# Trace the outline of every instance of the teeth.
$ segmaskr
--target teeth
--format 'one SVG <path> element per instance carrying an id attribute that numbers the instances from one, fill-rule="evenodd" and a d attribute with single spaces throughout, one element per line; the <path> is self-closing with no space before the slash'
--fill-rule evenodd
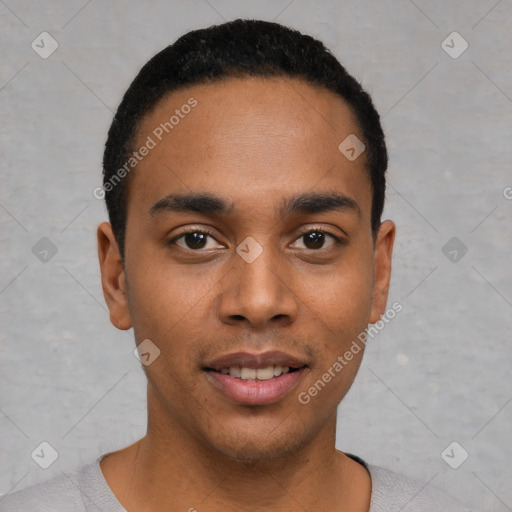
<path id="1" fill-rule="evenodd" d="M 240 378 L 241 376 L 241 372 L 240 368 L 236 367 L 231 367 L 230 369 L 229 367 L 229 372 L 230 376 Z"/>
<path id="2" fill-rule="evenodd" d="M 255 379 L 256 377 L 256 370 L 254 369 L 246 368 L 242 368 L 241 371 L 241 379 L 244 380 Z"/>
<path id="3" fill-rule="evenodd" d="M 275 366 L 270 366 L 265 368 L 255 369 L 243 367 L 242 368 L 238 367 L 222 368 L 219 372 L 226 375 L 228 374 L 232 377 L 239 378 L 243 380 L 269 380 L 280 375 L 288 373 L 290 369 L 289 367 Z"/>
<path id="4" fill-rule="evenodd" d="M 268 380 L 274 377 L 274 368 L 272 366 L 265 368 L 256 370 L 256 378 L 259 380 Z"/>
<path id="5" fill-rule="evenodd" d="M 283 372 L 283 367 L 279 366 L 275 366 L 273 370 L 273 374 L 274 376 L 278 376 L 282 374 Z"/>

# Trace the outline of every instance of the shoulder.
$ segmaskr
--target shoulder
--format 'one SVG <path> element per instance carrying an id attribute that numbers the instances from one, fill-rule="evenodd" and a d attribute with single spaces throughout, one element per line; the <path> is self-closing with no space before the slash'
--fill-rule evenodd
<path id="1" fill-rule="evenodd" d="M 101 510 L 105 512 L 124 512 L 123 508 L 112 493 L 101 472 L 98 459 L 93 463 L 84 466 L 77 471 L 63 474 L 53 479 L 8 495 L 0 496 L 0 512 L 89 512 Z"/>
<path id="2" fill-rule="evenodd" d="M 54 511 L 82 512 L 86 511 L 81 495 L 78 484 L 76 473 L 70 473 L 61 475 L 50 480 L 4 496 L 0 496 L 0 512 L 56 512 Z"/>
<path id="3" fill-rule="evenodd" d="M 431 485 L 412 480 L 389 470 L 377 466 L 367 465 L 372 479 L 372 491 L 370 512 L 392 512 L 396 511 L 409 512 L 469 512 L 471 511 Z"/>

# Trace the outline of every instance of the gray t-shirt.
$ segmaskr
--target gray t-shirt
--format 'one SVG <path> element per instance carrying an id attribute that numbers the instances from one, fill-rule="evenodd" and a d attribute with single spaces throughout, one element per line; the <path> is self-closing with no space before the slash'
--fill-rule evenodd
<path id="1" fill-rule="evenodd" d="M 64 474 L 44 483 L 33 486 L 15 493 L 8 494 L 0 497 L 0 512 L 126 512 L 109 487 L 100 469 L 101 456 L 93 463 L 85 466 L 76 472 Z M 366 464 L 358 458 L 351 456 L 366 466 L 371 475 L 372 485 L 370 512 L 470 512 L 462 506 L 437 489 L 406 478 L 383 468 Z"/>

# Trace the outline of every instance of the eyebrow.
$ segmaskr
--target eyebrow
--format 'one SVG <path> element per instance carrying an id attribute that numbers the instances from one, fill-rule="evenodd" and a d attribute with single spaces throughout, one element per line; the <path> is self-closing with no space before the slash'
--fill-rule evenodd
<path id="1" fill-rule="evenodd" d="M 163 212 L 187 213 L 192 212 L 206 214 L 229 215 L 235 207 L 233 203 L 213 194 L 205 193 L 192 193 L 190 194 L 170 194 L 159 200 L 149 209 L 150 216 Z M 280 212 L 283 217 L 299 213 L 319 213 L 333 211 L 352 211 L 361 217 L 361 211 L 356 201 L 348 196 L 332 192 L 330 193 L 305 193 L 293 196 L 284 200 L 281 205 Z"/>

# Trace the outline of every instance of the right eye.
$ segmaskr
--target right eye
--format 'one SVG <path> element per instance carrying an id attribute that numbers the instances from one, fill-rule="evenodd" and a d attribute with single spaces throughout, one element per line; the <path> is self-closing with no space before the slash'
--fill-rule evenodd
<path id="1" fill-rule="evenodd" d="M 167 243 L 170 245 L 176 245 L 183 249 L 198 252 L 203 252 L 200 250 L 210 250 L 218 248 L 224 248 L 224 246 L 216 241 L 212 234 L 206 231 L 194 230 L 190 230 L 175 237 Z"/>

